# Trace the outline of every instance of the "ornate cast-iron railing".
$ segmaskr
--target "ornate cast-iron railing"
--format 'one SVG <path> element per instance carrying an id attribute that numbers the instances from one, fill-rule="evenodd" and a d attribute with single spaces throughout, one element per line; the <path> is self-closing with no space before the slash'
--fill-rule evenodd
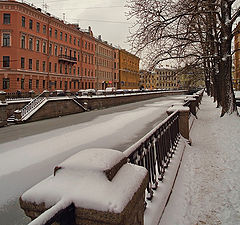
<path id="1" fill-rule="evenodd" d="M 178 121 L 179 119 L 179 113 L 180 112 L 176 111 L 168 117 L 157 126 L 140 140 L 124 152 L 127 156 L 130 163 L 136 164 L 145 167 L 149 172 L 149 183 L 147 188 L 148 194 L 147 199 L 151 200 L 153 196 L 153 190 L 156 190 L 158 186 L 158 181 L 163 181 L 165 171 L 176 149 L 180 137 Z"/>
<path id="2" fill-rule="evenodd" d="M 180 112 L 176 111 L 159 124 L 151 131 L 136 143 L 126 150 L 124 153 L 128 158 L 128 162 L 135 164 L 145 167 L 149 172 L 149 181 L 147 189 L 148 193 L 147 199 L 151 200 L 153 196 L 153 190 L 157 189 L 158 185 L 158 181 L 163 181 L 165 171 L 176 149 L 180 136 L 178 123 L 179 117 L 179 113 Z M 75 225 L 74 210 L 75 209 L 74 204 L 70 204 L 67 208 L 63 209 L 47 220 L 43 225 L 50 225 L 56 222 L 60 225 Z"/>

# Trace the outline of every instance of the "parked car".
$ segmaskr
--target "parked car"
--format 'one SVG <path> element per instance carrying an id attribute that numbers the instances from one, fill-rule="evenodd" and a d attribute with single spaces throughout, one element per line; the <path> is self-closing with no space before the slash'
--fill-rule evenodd
<path id="1" fill-rule="evenodd" d="M 116 90 L 116 88 L 114 87 L 107 87 L 106 90 L 106 92 L 115 92 Z"/>

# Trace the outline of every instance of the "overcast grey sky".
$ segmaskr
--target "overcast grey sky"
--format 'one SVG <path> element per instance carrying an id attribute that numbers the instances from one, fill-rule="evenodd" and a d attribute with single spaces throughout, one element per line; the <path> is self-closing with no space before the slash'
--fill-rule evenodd
<path id="1" fill-rule="evenodd" d="M 125 13 L 126 11 L 125 4 L 126 6 L 126 0 L 43 0 L 27 0 L 28 2 L 33 4 L 38 7 L 43 8 L 43 3 L 48 5 L 47 11 L 57 17 L 63 19 L 63 14 L 65 14 L 65 21 L 72 23 L 78 23 L 81 28 L 88 28 L 88 26 L 91 26 L 95 36 L 102 35 L 102 38 L 115 46 L 121 45 L 121 47 L 129 50 L 131 48 L 127 42 L 127 37 L 129 34 L 129 28 L 132 23 L 126 19 Z"/>

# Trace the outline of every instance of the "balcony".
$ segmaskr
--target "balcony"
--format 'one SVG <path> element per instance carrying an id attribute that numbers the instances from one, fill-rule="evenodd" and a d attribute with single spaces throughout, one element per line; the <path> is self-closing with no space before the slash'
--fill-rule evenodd
<path id="1" fill-rule="evenodd" d="M 59 61 L 61 61 L 69 63 L 74 63 L 72 64 L 77 63 L 77 58 L 75 57 L 64 55 L 59 55 L 58 59 L 59 57 Z"/>

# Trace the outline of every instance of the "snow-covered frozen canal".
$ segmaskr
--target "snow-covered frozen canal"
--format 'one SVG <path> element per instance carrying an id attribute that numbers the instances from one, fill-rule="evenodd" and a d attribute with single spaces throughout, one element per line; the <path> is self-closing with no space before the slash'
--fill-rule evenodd
<path id="1" fill-rule="evenodd" d="M 52 173 L 54 166 L 73 154 L 84 149 L 95 147 L 108 148 L 112 148 L 121 151 L 123 151 L 139 139 L 153 127 L 166 117 L 166 109 L 174 103 L 184 100 L 184 96 L 173 96 L 169 97 L 163 97 L 146 101 L 95 111 L 42 121 L 21 125 L 8 127 L 0 129 L 0 225 L 23 225 L 28 223 L 29 219 L 25 217 L 23 212 L 18 205 L 18 199 L 24 191 L 48 176 Z"/>

